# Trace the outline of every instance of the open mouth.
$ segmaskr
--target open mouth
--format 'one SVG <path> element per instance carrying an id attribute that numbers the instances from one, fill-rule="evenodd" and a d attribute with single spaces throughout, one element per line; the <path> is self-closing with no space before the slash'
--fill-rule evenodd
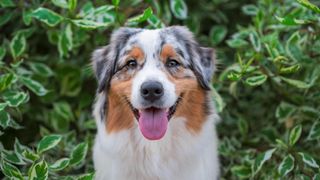
<path id="1" fill-rule="evenodd" d="M 151 107 L 144 109 L 137 109 L 135 108 L 130 104 L 132 110 L 134 115 L 138 121 L 139 127 L 141 132 L 144 137 L 150 140 L 158 140 L 162 138 L 165 134 L 167 129 L 167 125 L 170 120 L 174 114 L 179 103 L 181 99 L 181 97 L 179 97 L 175 103 L 174 105 L 169 108 L 163 108 Z"/>

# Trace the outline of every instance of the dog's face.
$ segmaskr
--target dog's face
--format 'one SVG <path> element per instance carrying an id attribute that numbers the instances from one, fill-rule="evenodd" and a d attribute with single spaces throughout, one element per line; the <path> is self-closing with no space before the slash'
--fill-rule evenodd
<path id="1" fill-rule="evenodd" d="M 214 66 L 214 54 L 213 49 L 199 47 L 197 43 L 193 38 L 192 33 L 184 27 L 176 26 L 155 30 L 149 30 L 129 28 L 121 28 L 112 34 L 111 41 L 109 45 L 101 49 L 96 50 L 93 55 L 93 66 L 99 83 L 98 92 L 106 92 L 107 105 L 102 115 L 106 115 L 106 127 L 109 132 L 130 128 L 137 123 L 144 137 L 151 140 L 158 140 L 164 136 L 169 122 L 173 117 L 185 117 L 187 120 L 187 125 L 190 129 L 195 131 L 200 128 L 208 110 L 206 99 L 206 93 L 210 88 L 210 81 L 213 74 Z"/>

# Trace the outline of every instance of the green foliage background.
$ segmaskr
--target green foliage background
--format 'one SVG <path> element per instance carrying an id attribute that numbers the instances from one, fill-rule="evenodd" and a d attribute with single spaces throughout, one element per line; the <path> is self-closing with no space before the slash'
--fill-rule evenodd
<path id="1" fill-rule="evenodd" d="M 255 1 L 209 0 L 186 1 L 182 0 L 147 1 L 137 0 L 132 1 L 118 0 L 107 1 L 59 0 L 0 0 L 0 125 L 1 175 L 7 179 L 92 179 L 94 174 L 91 157 L 91 148 L 95 133 L 95 125 L 91 115 L 91 109 L 96 88 L 96 84 L 89 62 L 91 52 L 96 48 L 106 44 L 112 31 L 121 26 L 152 28 L 158 28 L 176 24 L 189 26 L 202 45 L 214 47 L 218 53 L 217 70 L 213 84 L 215 90 L 212 95 L 222 119 L 218 127 L 222 173 L 222 179 L 320 179 L 320 16 L 319 1 L 297 0 L 259 0 Z"/>

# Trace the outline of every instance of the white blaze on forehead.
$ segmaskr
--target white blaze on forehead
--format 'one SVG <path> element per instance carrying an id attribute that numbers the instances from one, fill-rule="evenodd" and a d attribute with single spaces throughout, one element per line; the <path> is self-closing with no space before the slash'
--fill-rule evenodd
<path id="1" fill-rule="evenodd" d="M 159 45 L 160 39 L 159 32 L 161 31 L 157 30 L 145 30 L 138 34 L 137 34 L 135 38 L 134 38 L 141 47 L 145 53 L 145 54 L 153 56 L 152 55 L 152 53 L 153 53 L 158 49 L 156 48 L 160 48 Z"/>
<path id="2" fill-rule="evenodd" d="M 142 98 L 140 94 L 140 90 L 142 83 L 149 81 L 157 81 L 161 83 L 164 89 L 164 94 L 162 98 L 163 102 L 163 107 L 166 108 L 173 106 L 177 99 L 177 95 L 175 93 L 175 87 L 173 83 L 169 81 L 165 73 L 160 68 L 158 65 L 161 61 L 158 53 L 159 53 L 161 42 L 159 30 L 144 30 L 144 31 L 136 35 L 132 40 L 141 48 L 145 55 L 145 62 L 142 69 L 137 73 L 133 80 L 131 100 L 133 106 L 138 109 L 143 108 Z"/>

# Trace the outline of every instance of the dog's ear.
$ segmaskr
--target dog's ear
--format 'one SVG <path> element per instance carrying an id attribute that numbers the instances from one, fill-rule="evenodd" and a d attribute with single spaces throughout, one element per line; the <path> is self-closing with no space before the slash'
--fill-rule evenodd
<path id="1" fill-rule="evenodd" d="M 111 46 L 109 45 L 98 49 L 93 52 L 91 60 L 92 60 L 92 66 L 95 73 L 95 75 L 98 81 L 98 91 L 99 93 L 103 91 L 110 82 L 111 79 L 113 74 L 113 71 L 115 63 L 115 59 L 110 55 L 111 53 Z"/>
<path id="2" fill-rule="evenodd" d="M 211 86 L 211 82 L 215 69 L 216 66 L 215 65 L 216 57 L 214 48 L 200 47 L 199 52 L 201 69 L 199 73 L 201 73 L 200 84 L 206 89 L 210 90 Z"/>
<path id="3" fill-rule="evenodd" d="M 189 58 L 187 59 L 190 63 L 190 68 L 192 69 L 196 76 L 198 81 L 202 88 L 206 90 L 210 90 L 211 88 L 211 83 L 212 77 L 214 73 L 215 67 L 215 52 L 213 48 L 210 48 L 200 47 L 198 43 L 195 39 L 192 32 L 186 27 L 182 26 L 173 26 L 172 25 L 171 30 L 179 42 L 182 43 L 188 53 Z"/>
<path id="4" fill-rule="evenodd" d="M 99 93 L 109 88 L 109 84 L 113 76 L 117 70 L 115 69 L 117 68 L 116 63 L 117 63 L 120 52 L 124 47 L 126 44 L 129 38 L 135 34 L 136 34 L 141 31 L 141 29 L 133 28 L 128 28 L 124 27 L 117 30 L 112 33 L 109 45 L 106 46 L 96 50 L 93 52 L 91 60 L 92 60 L 92 65 L 96 75 L 96 77 L 98 81 L 98 91 Z"/>

